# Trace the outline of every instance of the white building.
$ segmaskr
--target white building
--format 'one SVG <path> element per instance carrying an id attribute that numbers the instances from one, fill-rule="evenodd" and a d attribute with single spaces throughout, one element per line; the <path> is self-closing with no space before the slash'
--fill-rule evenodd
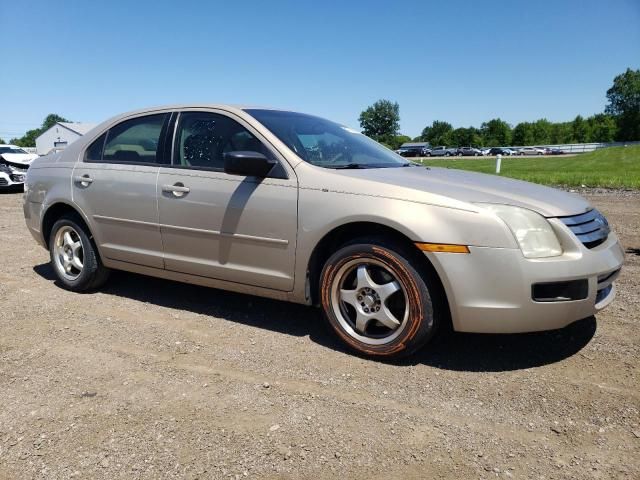
<path id="1" fill-rule="evenodd" d="M 36 138 L 36 153 L 39 155 L 45 155 L 55 148 L 63 148 L 86 133 L 93 128 L 96 124 L 84 123 L 58 122 Z"/>

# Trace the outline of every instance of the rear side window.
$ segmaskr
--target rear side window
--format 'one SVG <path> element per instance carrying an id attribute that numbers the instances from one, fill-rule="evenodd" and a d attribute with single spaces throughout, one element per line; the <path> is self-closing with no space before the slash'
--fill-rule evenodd
<path id="1" fill-rule="evenodd" d="M 86 153 L 85 160 L 96 162 L 146 164 L 162 163 L 162 149 L 160 145 L 163 127 L 170 114 L 157 114 L 127 120 L 113 127 L 91 144 Z"/>

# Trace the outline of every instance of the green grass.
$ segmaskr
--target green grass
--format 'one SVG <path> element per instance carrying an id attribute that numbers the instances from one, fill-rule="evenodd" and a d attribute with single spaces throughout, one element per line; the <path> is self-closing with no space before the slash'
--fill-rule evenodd
<path id="1" fill-rule="evenodd" d="M 562 156 L 537 158 L 503 157 L 500 175 L 542 184 L 571 187 L 576 186 L 640 189 L 640 145 L 623 147 L 612 147 L 573 156 Z M 495 173 L 495 158 L 484 158 L 421 159 L 423 164 L 432 166 L 461 169 L 486 173 Z"/>

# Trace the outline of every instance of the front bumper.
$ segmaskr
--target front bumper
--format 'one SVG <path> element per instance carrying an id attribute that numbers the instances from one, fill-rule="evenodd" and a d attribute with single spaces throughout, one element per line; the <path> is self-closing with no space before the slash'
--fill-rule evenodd
<path id="1" fill-rule="evenodd" d="M 26 173 L 18 173 L 8 172 L 0 169 L 0 188 L 7 188 L 16 186 L 23 185 L 26 177 Z"/>
<path id="2" fill-rule="evenodd" d="M 615 295 L 614 282 L 623 263 L 624 253 L 615 234 L 611 233 L 604 243 L 592 249 L 577 244 L 560 256 L 535 260 L 525 258 L 519 249 L 470 247 L 470 254 L 426 253 L 439 274 L 447 295 L 455 331 L 483 333 L 517 333 L 548 330 L 562 328 L 575 321 L 591 316 L 611 303 Z M 584 298 L 577 300 L 542 302 L 532 300 L 532 285 L 540 283 L 561 282 L 585 279 L 589 285 Z"/>

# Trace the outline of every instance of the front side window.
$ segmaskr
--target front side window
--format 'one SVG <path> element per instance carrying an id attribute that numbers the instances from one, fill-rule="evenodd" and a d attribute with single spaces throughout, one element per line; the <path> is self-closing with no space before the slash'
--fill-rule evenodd
<path id="1" fill-rule="evenodd" d="M 224 167 L 224 154 L 231 151 L 252 151 L 261 153 L 268 158 L 272 158 L 271 153 L 253 134 L 237 122 L 223 115 L 206 112 L 182 112 L 179 118 L 174 149 L 174 164 L 186 168 L 223 171 Z"/>
<path id="2" fill-rule="evenodd" d="M 163 126 L 169 114 L 157 114 L 127 120 L 111 128 L 92 143 L 87 150 L 85 156 L 85 160 L 96 162 L 150 164 L 161 163 L 161 155 L 160 140 Z"/>
<path id="3" fill-rule="evenodd" d="M 326 168 L 367 168 L 398 167 L 408 165 L 407 161 L 397 154 L 358 132 L 330 121 L 314 116 L 292 112 L 260 109 L 248 109 L 244 110 L 259 121 L 303 160 L 314 165 Z"/>

